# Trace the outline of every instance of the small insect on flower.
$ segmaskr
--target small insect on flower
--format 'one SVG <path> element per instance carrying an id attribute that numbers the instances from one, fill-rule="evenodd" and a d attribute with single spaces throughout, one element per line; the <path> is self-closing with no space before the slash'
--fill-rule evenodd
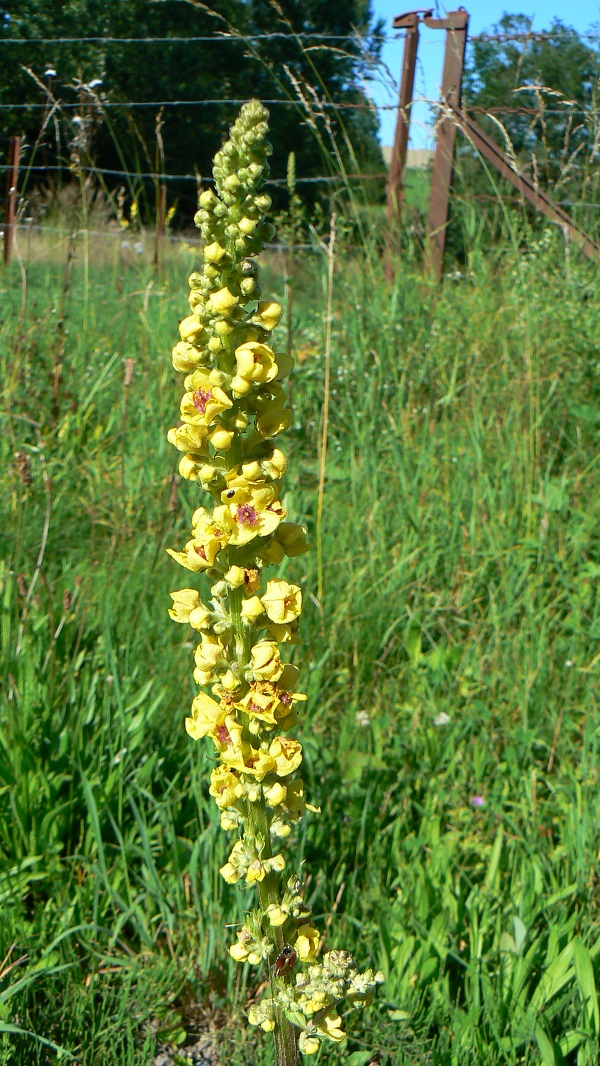
<path id="1" fill-rule="evenodd" d="M 297 960 L 297 952 L 287 944 L 276 958 L 273 968 L 274 976 L 287 976 L 293 969 Z"/>

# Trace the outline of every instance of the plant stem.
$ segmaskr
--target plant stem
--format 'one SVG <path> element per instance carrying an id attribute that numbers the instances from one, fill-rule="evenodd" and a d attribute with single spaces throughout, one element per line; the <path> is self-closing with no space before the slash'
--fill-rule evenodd
<path id="1" fill-rule="evenodd" d="M 323 555 L 322 544 L 323 538 L 322 523 L 325 476 L 326 471 L 329 406 L 330 367 L 332 320 L 333 311 L 332 307 L 333 293 L 334 254 L 336 231 L 336 216 L 335 212 L 331 214 L 328 252 L 327 297 L 324 396 L 322 416 L 322 428 L 319 452 L 319 475 L 316 532 L 317 542 L 317 594 L 321 617 L 323 616 L 324 589 L 323 584 Z"/>
<path id="2" fill-rule="evenodd" d="M 297 1066 L 298 1058 L 295 1030 L 282 1009 L 276 1008 L 274 1036 L 277 1066 Z M 233 628 L 236 636 L 236 651 L 240 668 L 246 667 L 250 658 L 249 631 L 243 624 L 241 617 L 241 605 L 244 591 L 240 588 L 229 590 L 229 604 Z M 255 803 L 247 803 L 248 827 L 255 837 L 260 837 L 264 842 L 262 856 L 265 860 L 271 857 L 270 822 L 263 794 Z M 276 873 L 270 870 L 258 885 L 261 908 L 264 914 L 270 904 L 279 906 L 280 898 Z M 268 934 L 273 937 L 275 958 L 284 949 L 284 939 L 281 927 L 269 927 Z"/>
<path id="3" fill-rule="evenodd" d="M 297 1066 L 298 1056 L 294 1026 L 290 1023 L 281 1008 L 276 1008 L 274 1036 L 277 1066 Z M 249 804 L 249 818 L 256 833 L 261 835 L 265 842 L 263 856 L 268 859 L 271 855 L 269 824 L 270 823 L 263 796 L 255 804 Z M 264 913 L 270 904 L 279 905 L 280 900 L 276 874 L 270 870 L 258 885 L 261 907 Z M 269 928 L 269 935 L 273 937 L 275 945 L 274 953 L 276 957 L 284 948 L 284 939 L 281 927 Z"/>

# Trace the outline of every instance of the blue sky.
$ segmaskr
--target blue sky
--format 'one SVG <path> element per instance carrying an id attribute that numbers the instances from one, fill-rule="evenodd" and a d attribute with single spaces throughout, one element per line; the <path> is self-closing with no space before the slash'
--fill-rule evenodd
<path id="1" fill-rule="evenodd" d="M 523 14 L 534 17 L 533 28 L 539 30 L 548 28 L 555 17 L 582 33 L 600 20 L 600 4 L 595 0 L 572 0 L 561 3 L 557 0 L 514 0 L 514 4 L 494 0 L 462 0 L 470 15 L 469 34 L 476 34 L 489 29 L 504 13 Z M 421 26 L 418 61 L 415 83 L 415 98 L 422 96 L 428 99 L 437 99 L 441 77 L 445 36 L 443 32 L 430 30 Z M 411 145 L 416 148 L 433 146 L 429 126 L 429 108 L 426 103 L 414 104 L 411 119 Z M 384 19 L 387 32 L 391 33 L 392 18 L 411 8 L 408 0 L 372 0 L 375 15 Z M 403 40 L 390 40 L 384 47 L 383 59 L 394 79 L 398 80 L 402 56 Z M 369 83 L 369 93 L 378 105 L 388 105 L 394 102 L 394 90 L 383 78 L 380 82 Z M 381 115 L 380 139 L 383 144 L 393 144 L 395 117 L 394 111 L 383 111 Z M 456 10 L 460 5 L 460 0 L 448 6 L 429 0 L 436 8 L 436 14 L 443 15 L 446 10 Z M 414 6 L 427 7 L 425 0 L 417 0 Z"/>

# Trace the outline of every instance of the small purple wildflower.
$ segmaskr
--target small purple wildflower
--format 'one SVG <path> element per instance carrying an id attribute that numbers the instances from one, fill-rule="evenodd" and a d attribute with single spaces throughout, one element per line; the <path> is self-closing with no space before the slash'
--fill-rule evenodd
<path id="1" fill-rule="evenodd" d="M 485 802 L 484 797 L 479 795 L 475 795 L 470 798 L 470 803 L 473 807 L 478 808 L 482 808 Z"/>

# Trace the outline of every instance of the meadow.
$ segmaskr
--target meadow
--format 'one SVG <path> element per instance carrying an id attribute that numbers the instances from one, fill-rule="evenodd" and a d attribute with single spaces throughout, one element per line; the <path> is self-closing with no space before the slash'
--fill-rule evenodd
<path id="1" fill-rule="evenodd" d="M 309 792 L 323 813 L 302 823 L 300 835 L 315 918 L 327 914 L 327 946 L 351 947 L 360 963 L 384 969 L 387 981 L 346 1048 L 323 1051 L 319 1066 L 590 1064 L 598 1062 L 600 1030 L 599 793 L 600 543 L 598 534 L 600 394 L 600 299 L 596 267 L 566 249 L 553 229 L 532 232 L 515 216 L 511 239 L 485 252 L 473 241 L 464 264 L 435 286 L 408 252 L 387 286 L 378 256 L 340 239 L 336 249 L 323 524 L 316 530 L 325 370 L 325 254 L 317 248 L 298 257 L 293 269 L 294 425 L 288 434 L 287 508 L 321 544 L 322 575 L 317 551 L 286 562 L 283 572 L 306 589 L 303 661 L 308 702 L 300 726 Z M 172 1063 L 185 1063 L 185 1047 L 209 1033 L 216 1061 L 269 1065 L 271 1050 L 243 1018 L 264 976 L 227 962 L 226 948 L 246 900 L 217 875 L 227 847 L 208 791 L 209 745 L 189 740 L 182 723 L 193 692 L 189 636 L 167 622 L 168 592 L 182 581 L 164 548 L 182 543 L 198 488 L 179 479 L 165 432 L 176 417 L 180 387 L 169 361 L 196 252 L 186 244 L 168 250 L 159 276 L 147 257 L 92 236 L 69 242 L 41 236 L 0 277 L 1 448 L 0 973 L 0 1064 L 18 1066 L 71 1061 L 85 1066 L 150 1066 L 159 1048 L 170 1048 Z M 268 253 L 264 292 L 284 296 L 281 257 Z"/>

